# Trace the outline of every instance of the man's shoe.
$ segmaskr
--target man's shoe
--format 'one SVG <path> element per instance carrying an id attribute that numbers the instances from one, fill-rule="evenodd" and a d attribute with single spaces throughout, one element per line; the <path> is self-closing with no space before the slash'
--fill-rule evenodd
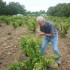
<path id="1" fill-rule="evenodd" d="M 61 66 L 62 60 L 58 59 L 60 60 L 56 60 L 56 62 L 59 66 L 60 64 Z"/>

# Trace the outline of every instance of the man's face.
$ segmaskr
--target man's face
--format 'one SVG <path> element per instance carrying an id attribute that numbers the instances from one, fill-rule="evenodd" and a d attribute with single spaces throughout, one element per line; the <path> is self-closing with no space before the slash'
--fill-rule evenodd
<path id="1" fill-rule="evenodd" d="M 39 25 L 41 26 L 45 26 L 45 21 L 38 21 Z"/>

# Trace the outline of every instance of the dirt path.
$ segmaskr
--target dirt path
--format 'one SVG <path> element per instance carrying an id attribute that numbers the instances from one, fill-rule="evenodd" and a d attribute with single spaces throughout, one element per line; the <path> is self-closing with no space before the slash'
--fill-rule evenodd
<path id="1" fill-rule="evenodd" d="M 21 48 L 19 47 L 20 45 L 19 44 L 19 40 L 22 35 L 27 35 L 28 33 L 28 31 L 27 31 L 25 26 L 20 27 L 15 30 L 13 28 L 11 25 L 2 25 L 0 28 L 0 70 L 6 70 L 6 69 L 9 65 L 15 61 L 19 60 L 20 56 Z M 62 55 L 63 62 L 62 63 L 58 70 L 70 70 L 70 33 L 69 33 L 66 38 L 61 38 L 59 41 L 59 48 Z M 50 52 L 51 51 L 48 47 L 48 51 Z"/>
<path id="2" fill-rule="evenodd" d="M 60 39 L 59 42 L 59 46 L 62 56 L 63 61 L 61 66 L 60 66 L 59 70 L 70 70 L 70 31 L 66 38 Z"/>
<path id="3" fill-rule="evenodd" d="M 58 70 L 70 70 L 70 32 L 69 32 L 66 37 L 67 38 L 59 38 L 59 46 L 60 52 L 62 56 L 62 64 L 60 65 Z M 53 52 L 52 50 L 51 52 L 52 48 L 50 47 L 48 47 L 46 52 L 47 56 L 48 54 L 52 54 Z"/>
<path id="4" fill-rule="evenodd" d="M 20 56 L 19 57 L 21 50 L 21 48 L 19 46 L 19 40 L 22 35 L 26 35 L 27 33 L 26 28 L 24 26 L 20 27 L 15 30 L 14 29 L 12 26 L 8 25 L 4 25 L 0 27 L 0 70 L 6 70 L 7 67 L 12 63 L 13 63 L 13 62 L 18 60 Z"/>

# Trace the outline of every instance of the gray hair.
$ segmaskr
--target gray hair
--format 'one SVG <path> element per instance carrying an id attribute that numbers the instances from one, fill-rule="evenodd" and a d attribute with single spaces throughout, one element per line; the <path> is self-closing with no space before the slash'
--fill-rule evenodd
<path id="1" fill-rule="evenodd" d="M 45 21 L 44 17 L 40 16 L 38 16 L 36 20 L 37 22 L 40 21 Z"/>

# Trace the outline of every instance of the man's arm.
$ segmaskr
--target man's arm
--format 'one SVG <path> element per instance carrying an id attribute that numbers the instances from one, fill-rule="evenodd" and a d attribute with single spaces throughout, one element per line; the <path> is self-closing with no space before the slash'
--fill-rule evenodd
<path id="1" fill-rule="evenodd" d="M 50 34 L 45 33 L 43 32 L 39 32 L 38 35 L 41 36 L 45 35 L 49 37 L 54 37 L 56 35 L 54 33 Z"/>
<path id="2" fill-rule="evenodd" d="M 51 34 L 44 34 L 49 37 L 54 37 L 56 35 L 53 33 Z"/>

